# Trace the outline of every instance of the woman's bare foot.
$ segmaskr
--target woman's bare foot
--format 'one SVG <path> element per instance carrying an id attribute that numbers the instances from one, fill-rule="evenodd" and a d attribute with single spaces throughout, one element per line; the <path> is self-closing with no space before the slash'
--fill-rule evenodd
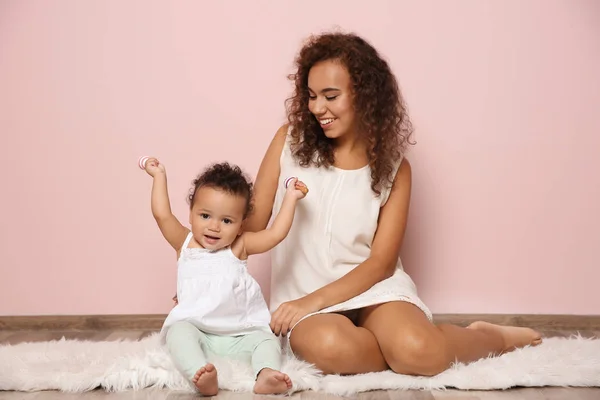
<path id="1" fill-rule="evenodd" d="M 497 325 L 482 321 L 478 321 L 469 325 L 467 328 L 491 332 L 501 335 L 504 341 L 504 348 L 502 353 L 508 352 L 513 350 L 516 348 L 520 348 L 529 345 L 535 346 L 540 344 L 542 342 L 541 333 L 529 328 Z"/>
<path id="2" fill-rule="evenodd" d="M 268 368 L 263 368 L 259 373 L 254 388 L 254 392 L 257 394 L 278 394 L 283 393 L 292 388 L 292 382 L 288 375 L 278 371 Z"/>
<path id="3" fill-rule="evenodd" d="M 213 364 L 208 363 L 203 367 L 198 370 L 192 379 L 192 381 L 200 393 L 205 396 L 212 396 L 218 394 L 218 382 L 217 371 Z"/>

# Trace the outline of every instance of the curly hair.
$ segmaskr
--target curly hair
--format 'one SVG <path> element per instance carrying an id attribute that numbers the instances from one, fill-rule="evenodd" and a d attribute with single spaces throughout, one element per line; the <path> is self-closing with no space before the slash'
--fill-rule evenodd
<path id="1" fill-rule="evenodd" d="M 188 196 L 188 201 L 191 210 L 193 206 L 196 194 L 199 189 L 203 187 L 209 187 L 217 189 L 233 195 L 242 197 L 246 199 L 246 206 L 244 214 L 244 219 L 252 210 L 253 184 L 239 166 L 225 162 L 221 163 L 216 163 L 209 166 L 194 179 L 192 183 L 193 185 Z"/>
<path id="2" fill-rule="evenodd" d="M 413 129 L 396 79 L 387 63 L 372 45 L 355 34 L 337 33 L 327 33 L 310 37 L 297 56 L 295 61 L 296 73 L 289 76 L 295 86 L 292 96 L 286 100 L 286 105 L 288 120 L 291 127 L 291 145 L 292 153 L 301 166 L 332 166 L 334 162 L 334 142 L 325 136 L 322 127 L 309 110 L 308 76 L 310 70 L 316 63 L 328 60 L 337 60 L 346 68 L 350 76 L 354 99 L 353 103 L 358 123 L 359 132 L 364 135 L 367 144 L 369 164 L 371 171 L 371 188 L 379 196 L 383 187 L 390 187 L 394 179 L 394 164 L 404 153 L 408 147 Z"/>

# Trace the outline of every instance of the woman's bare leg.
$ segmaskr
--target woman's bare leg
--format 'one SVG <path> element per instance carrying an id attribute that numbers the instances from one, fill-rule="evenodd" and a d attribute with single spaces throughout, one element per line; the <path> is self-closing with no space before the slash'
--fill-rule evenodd
<path id="1" fill-rule="evenodd" d="M 492 355 L 497 355 L 527 345 L 535 345 L 541 342 L 541 335 L 530 328 L 507 327 L 481 322 L 474 323 L 467 328 L 447 324 L 437 326 L 431 323 L 419 308 L 410 303 L 398 301 L 369 307 L 362 310 L 358 324 L 364 327 L 375 335 L 385 359 L 390 367 L 397 373 L 416 375 L 435 375 L 445 370 L 455 361 L 467 363 Z"/>
<path id="2" fill-rule="evenodd" d="M 382 371 L 389 369 L 387 365 L 374 335 L 367 329 L 355 326 L 348 317 L 338 314 L 319 314 L 307 318 L 299 323 L 292 332 L 290 339 L 291 348 L 298 357 L 314 365 L 325 373 L 340 374 L 353 374 Z"/>

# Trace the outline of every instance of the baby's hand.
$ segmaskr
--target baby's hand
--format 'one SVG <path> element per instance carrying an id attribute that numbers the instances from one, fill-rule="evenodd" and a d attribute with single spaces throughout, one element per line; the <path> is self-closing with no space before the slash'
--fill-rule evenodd
<path id="1" fill-rule="evenodd" d="M 295 198 L 300 199 L 304 198 L 308 192 L 308 188 L 304 183 L 296 178 L 291 178 L 288 183 L 286 191 L 286 195 L 294 196 Z"/>
<path id="2" fill-rule="evenodd" d="M 150 157 L 145 163 L 145 170 L 150 176 L 154 177 L 156 174 L 165 172 L 165 168 L 163 164 L 159 163 L 159 162 L 156 158 Z"/>

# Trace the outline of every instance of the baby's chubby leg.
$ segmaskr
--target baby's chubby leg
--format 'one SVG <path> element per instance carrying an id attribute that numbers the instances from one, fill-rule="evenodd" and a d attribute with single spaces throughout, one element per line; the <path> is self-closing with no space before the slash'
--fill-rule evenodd
<path id="1" fill-rule="evenodd" d="M 254 392 L 258 394 L 277 394 L 287 392 L 292 386 L 292 382 L 288 375 L 280 372 L 281 364 L 281 344 L 278 338 L 270 332 L 261 332 L 253 333 L 247 338 L 254 346 L 252 353 L 252 366 L 256 376 L 256 382 L 254 388 Z"/>
<path id="2" fill-rule="evenodd" d="M 207 341 L 207 336 L 190 322 L 181 321 L 173 324 L 169 329 L 166 336 L 166 344 L 173 361 L 176 367 L 187 379 L 191 381 L 202 395 L 209 396 L 218 394 L 218 382 L 217 371 L 213 364 L 208 364 L 201 345 Z"/>

